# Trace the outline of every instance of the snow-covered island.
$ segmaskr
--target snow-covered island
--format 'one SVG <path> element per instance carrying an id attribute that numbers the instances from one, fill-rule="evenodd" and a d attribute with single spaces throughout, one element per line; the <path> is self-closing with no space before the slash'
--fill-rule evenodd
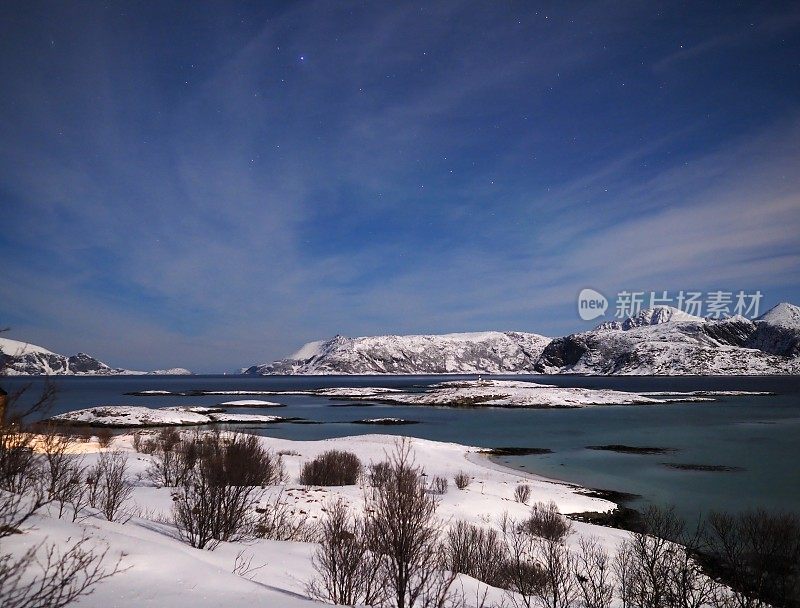
<path id="1" fill-rule="evenodd" d="M 108 405 L 77 410 L 54 416 L 49 420 L 66 425 L 82 425 L 96 427 L 127 428 L 136 427 L 180 426 L 204 425 L 218 423 L 263 423 L 268 424 L 289 421 L 286 417 L 266 415 L 230 413 L 221 408 L 213 408 L 198 406 L 177 406 L 158 409 L 140 406 Z"/>
<path id="2" fill-rule="evenodd" d="M 449 374 L 547 374 L 570 373 L 614 375 L 752 375 L 800 373 L 800 307 L 783 302 L 753 321 L 740 317 L 718 319 L 700 318 L 670 307 L 654 307 L 624 320 L 602 323 L 592 330 L 555 338 L 525 332 L 486 332 L 434 335 L 343 337 L 308 343 L 287 358 L 242 369 L 243 373 L 253 375 L 295 374 L 316 375 Z"/>

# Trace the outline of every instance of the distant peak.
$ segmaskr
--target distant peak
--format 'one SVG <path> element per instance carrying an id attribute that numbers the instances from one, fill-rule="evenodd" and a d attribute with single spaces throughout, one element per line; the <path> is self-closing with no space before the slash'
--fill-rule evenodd
<path id="1" fill-rule="evenodd" d="M 766 322 L 775 325 L 796 328 L 800 328 L 800 307 L 787 302 L 783 302 L 778 304 L 762 315 L 756 320 Z"/>
<path id="2" fill-rule="evenodd" d="M 602 323 L 595 328 L 595 330 L 627 330 L 639 327 L 657 325 L 670 322 L 703 321 L 700 317 L 695 316 L 673 307 L 667 306 L 658 306 L 650 308 L 644 309 L 634 316 L 630 316 L 621 321 L 614 321 Z"/>

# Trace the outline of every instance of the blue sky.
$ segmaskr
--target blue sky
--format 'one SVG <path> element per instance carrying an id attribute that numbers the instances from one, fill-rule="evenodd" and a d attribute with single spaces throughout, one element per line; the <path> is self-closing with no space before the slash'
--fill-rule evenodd
<path id="1" fill-rule="evenodd" d="M 576 293 L 588 286 L 610 295 L 622 290 L 762 290 L 762 308 L 800 297 L 800 10 L 793 3 L 447 2 L 428 3 L 328 2 L 266 3 L 5 3 L 0 10 L 0 260 L 0 326 L 12 327 L 7 335 L 67 353 L 86 351 L 118 367 L 149 368 L 182 365 L 198 371 L 223 371 L 283 356 L 309 340 L 331 336 L 503 329 L 559 335 L 590 327 L 576 315 Z"/>

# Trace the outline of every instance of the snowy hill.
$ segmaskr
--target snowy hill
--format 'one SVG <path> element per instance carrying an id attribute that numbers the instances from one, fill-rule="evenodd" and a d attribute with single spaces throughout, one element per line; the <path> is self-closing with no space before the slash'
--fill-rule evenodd
<path id="1" fill-rule="evenodd" d="M 111 367 L 105 363 L 85 353 L 80 353 L 70 356 L 61 355 L 39 346 L 6 338 L 0 338 L 0 370 L 7 375 L 143 375 L 148 374 L 167 375 L 179 375 L 192 374 L 189 370 L 178 368 L 149 372 L 135 371 Z"/>
<path id="2" fill-rule="evenodd" d="M 718 320 L 700 318 L 670 307 L 654 307 L 624 320 L 604 323 L 590 331 L 552 339 L 533 333 L 489 332 L 436 335 L 385 336 L 351 338 L 338 336 L 326 341 L 309 342 L 290 357 L 268 364 L 256 365 L 241 371 L 256 375 L 285 374 L 356 374 L 561 373 L 639 375 L 733 375 L 800 374 L 800 308 L 783 302 L 754 321 L 739 316 Z"/>
<path id="3" fill-rule="evenodd" d="M 757 320 L 751 321 L 740 316 L 717 320 L 697 318 L 666 307 L 645 311 L 620 323 L 606 323 L 589 332 L 578 333 L 553 340 L 545 349 L 535 368 L 537 372 L 637 375 L 733 375 L 800 374 L 800 327 L 787 326 L 798 307 L 787 304 L 780 304 Z"/>
<path id="4" fill-rule="evenodd" d="M 525 373 L 530 370 L 551 338 L 531 333 L 503 332 L 478 332 L 437 335 L 382 336 L 350 338 L 338 335 L 329 340 L 308 343 L 288 358 L 273 363 L 253 366 L 242 371 L 248 374 L 420 374 L 477 373 Z"/>

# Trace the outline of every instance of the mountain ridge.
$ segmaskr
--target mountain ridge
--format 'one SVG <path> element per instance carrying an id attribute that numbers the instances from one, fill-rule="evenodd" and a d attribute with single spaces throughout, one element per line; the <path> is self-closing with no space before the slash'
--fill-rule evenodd
<path id="1" fill-rule="evenodd" d="M 527 332 L 481 332 L 400 336 L 396 335 L 351 337 L 338 335 L 329 339 L 309 342 L 288 358 L 241 369 L 246 375 L 289 375 L 454 374 L 461 373 L 554 374 L 567 373 L 613 375 L 735 375 L 800 374 L 800 307 L 782 302 L 753 321 L 740 316 L 719 319 L 701 318 L 667 306 L 646 309 L 627 319 L 602 323 L 593 329 L 555 338 Z"/>
<path id="2" fill-rule="evenodd" d="M 184 368 L 176 368 L 144 372 L 112 367 L 88 354 L 82 352 L 69 356 L 56 353 L 38 345 L 6 338 L 0 338 L 0 371 L 8 376 L 45 375 L 96 375 L 100 376 L 119 375 L 187 375 L 192 373 Z"/>

